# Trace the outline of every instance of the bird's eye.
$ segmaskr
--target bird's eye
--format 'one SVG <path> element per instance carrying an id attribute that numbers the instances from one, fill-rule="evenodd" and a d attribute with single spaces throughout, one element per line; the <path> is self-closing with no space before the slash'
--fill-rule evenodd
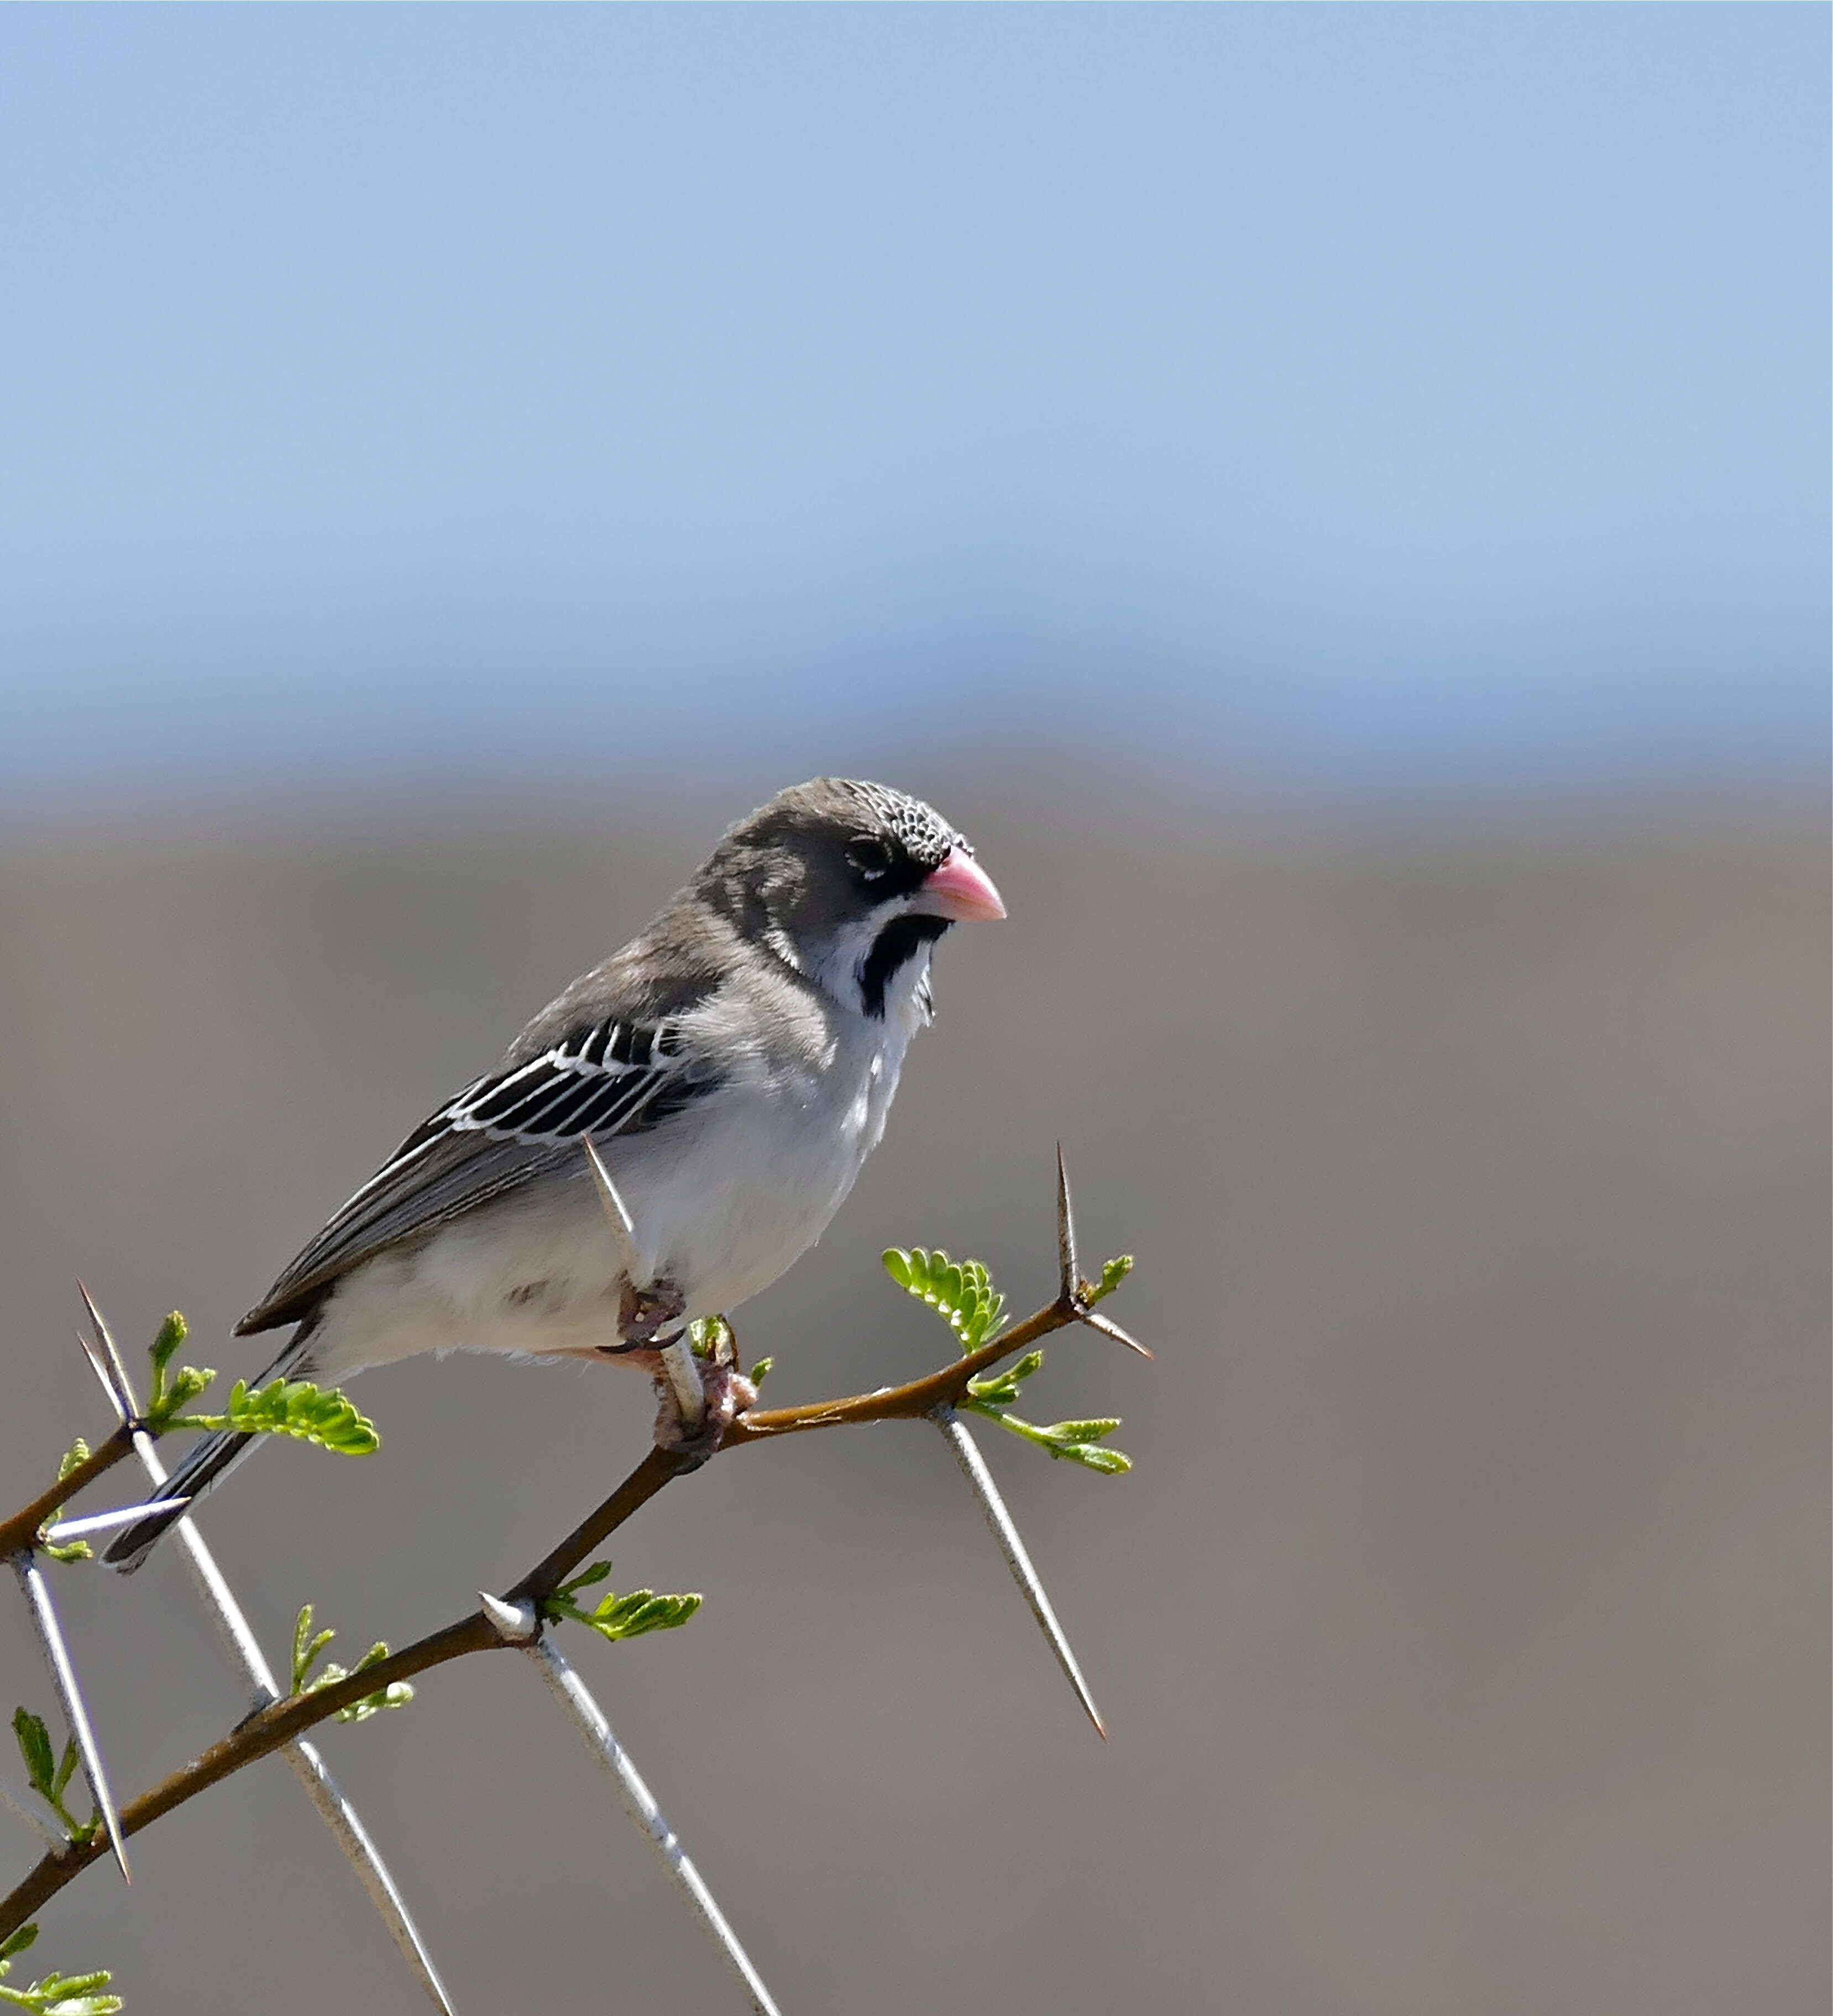
<path id="1" fill-rule="evenodd" d="M 857 837 L 849 842 L 846 851 L 848 862 L 866 882 L 872 882 L 884 877 L 891 866 L 891 850 L 883 841 L 870 835 Z"/>

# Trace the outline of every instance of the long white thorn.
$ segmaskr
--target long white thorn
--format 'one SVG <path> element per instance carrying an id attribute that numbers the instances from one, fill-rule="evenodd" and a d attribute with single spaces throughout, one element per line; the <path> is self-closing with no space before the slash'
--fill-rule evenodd
<path id="1" fill-rule="evenodd" d="M 1154 1359 L 1153 1352 L 1108 1319 L 1091 1310 L 1083 1309 L 1078 1310 L 1078 1319 L 1086 1326 L 1120 1344 L 1139 1356 L 1149 1360 Z"/>
<path id="2" fill-rule="evenodd" d="M 634 1823 L 650 1841 L 722 1957 L 744 1987 L 758 2016 L 780 2016 L 776 2004 L 707 1885 L 657 1806 L 648 1787 L 588 1688 L 546 1634 L 525 1649 L 611 1778 Z"/>
<path id="3" fill-rule="evenodd" d="M 1076 1660 L 1009 1511 L 978 1447 L 953 1408 L 944 1406 L 931 1416 L 949 1447 L 1019 1589 L 1082 1706 L 1098 1733 L 1106 1741 L 1107 1731 Z"/>
<path id="4" fill-rule="evenodd" d="M 70 1736 L 74 1738 L 94 1802 L 124 1881 L 132 1880 L 117 1813 L 99 1749 L 43 1571 L 28 1547 L 12 1557 L 12 1565 L 25 1596 Z"/>
<path id="5" fill-rule="evenodd" d="M 636 1232 L 634 1221 L 589 1132 L 582 1134 L 579 1138 L 596 1183 L 604 1212 L 618 1247 L 625 1274 L 633 1288 L 641 1290 L 648 1285 L 648 1271 L 643 1268 L 636 1244 Z"/>
<path id="6" fill-rule="evenodd" d="M 49 1545 L 62 1546 L 75 1540 L 115 1530 L 131 1524 L 155 1511 L 167 1511 L 189 1504 L 190 1499 L 185 1497 L 128 1507 L 62 1521 L 43 1529 L 43 1538 Z"/>
<path id="7" fill-rule="evenodd" d="M 355 1806 L 344 1795 L 316 1745 L 302 1737 L 285 1747 L 281 1755 L 337 1843 L 396 1946 L 434 2007 L 447 2016 L 455 2016 L 451 2001 L 398 1887 Z M 241 1667 L 250 1686 L 254 1707 L 281 1698 L 278 1683 L 254 1634 L 207 1544 L 189 1517 L 175 1528 L 175 1543 L 183 1553 L 194 1585 L 232 1660 Z M 131 1388 L 105 1321 L 85 1288 L 82 1293 L 95 1332 L 96 1345 L 79 1338 L 99 1381 L 124 1422 L 135 1419 L 137 1408 Z M 150 1434 L 136 1427 L 132 1439 L 144 1473 L 155 1486 L 164 1483 L 167 1474 Z"/>

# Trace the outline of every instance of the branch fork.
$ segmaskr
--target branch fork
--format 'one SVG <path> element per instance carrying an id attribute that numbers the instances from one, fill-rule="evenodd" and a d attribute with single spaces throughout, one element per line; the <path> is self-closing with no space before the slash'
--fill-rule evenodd
<path id="1" fill-rule="evenodd" d="M 270 1678 L 254 1711 L 203 1754 L 118 1811 L 102 1805 L 113 1842 L 119 1842 L 257 1759 L 289 1746 L 299 1755 L 304 1733 L 366 1697 L 471 1652 L 513 1648 L 533 1657 L 605 1763 L 760 2011 L 772 2008 L 766 1993 L 584 1687 L 546 1640 L 543 1607 L 602 1543 L 669 1483 L 708 1460 L 704 1451 L 654 1446 L 604 1501 L 502 1597 L 480 1591 L 478 1608 L 343 1679 L 280 1699 Z M 937 1371 L 902 1385 L 794 1408 L 747 1409 L 726 1427 L 719 1452 L 812 1430 L 888 1420 L 931 1420 L 946 1439 L 1020 1588 L 1089 1719 L 1104 1737 L 1107 1730 L 1009 1514 L 978 1449 L 956 1414 L 974 1378 L 1058 1330 L 1079 1323 L 1146 1358 L 1152 1354 L 1094 1307 L 1118 1279 L 1090 1283 L 1080 1273 L 1069 1185 L 1061 1145 L 1057 1151 L 1058 1294 L 1049 1305 Z M 107 1443 L 0 1528 L 0 1549 L 29 1552 L 40 1527 L 66 1499 L 139 1445 L 150 1475 L 158 1470 L 117 1353 L 92 1301 L 96 1345 L 83 1348 L 123 1420 Z M 0 1940 L 25 1922 L 105 1849 L 94 1839 L 54 1847 L 0 1904 Z M 633 1289 L 650 1290 L 629 1211 L 589 1138 L 584 1150 Z M 683 1418 L 705 1418 L 708 1397 L 690 1346 L 684 1337 L 661 1348 L 664 1370 Z M 449 2008 L 427 1961 L 423 1976 L 439 2007 Z M 196 1539 L 188 1519 L 177 1531 Z"/>

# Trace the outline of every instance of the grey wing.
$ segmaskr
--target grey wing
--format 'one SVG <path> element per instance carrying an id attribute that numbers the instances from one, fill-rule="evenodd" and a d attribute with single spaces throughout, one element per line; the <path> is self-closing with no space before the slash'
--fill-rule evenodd
<path id="1" fill-rule="evenodd" d="M 579 1157 L 578 1136 L 639 1133 L 651 1129 L 717 1087 L 720 1075 L 672 1021 L 650 1026 L 610 1016 L 571 1030 L 546 1049 L 475 1081 L 412 1132 L 380 1171 L 348 1201 L 236 1327 L 237 1334 L 250 1334 L 303 1318 L 337 1278 L 387 1247 L 416 1237 Z"/>

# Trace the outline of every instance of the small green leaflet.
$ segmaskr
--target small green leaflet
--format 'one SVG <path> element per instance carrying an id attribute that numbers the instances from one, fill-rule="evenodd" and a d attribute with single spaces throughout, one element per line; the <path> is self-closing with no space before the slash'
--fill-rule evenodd
<path id="1" fill-rule="evenodd" d="M 386 1641 L 376 1641 L 349 1670 L 333 1661 L 315 1676 L 312 1670 L 337 1633 L 330 1627 L 313 1633 L 313 1605 L 303 1604 L 296 1622 L 292 1651 L 293 1694 L 301 1695 L 319 1690 L 369 1669 L 391 1655 Z M 414 1699 L 414 1690 L 410 1683 L 398 1680 L 336 1711 L 337 1721 L 359 1723 L 380 1711 L 404 1707 Z"/>
<path id="2" fill-rule="evenodd" d="M 978 1348 L 992 1337 L 1003 1325 L 1006 1298 L 995 1290 L 985 1265 L 971 1258 L 955 1263 L 943 1249 L 887 1249 L 881 1259 L 890 1277 L 911 1294 L 936 1309 L 959 1336 L 964 1354 Z"/>
<path id="3" fill-rule="evenodd" d="M 9 1972 L 13 1958 L 34 1945 L 38 1935 L 35 1923 L 20 1927 L 0 1946 L 0 2006 L 19 2007 L 38 2012 L 39 2016 L 114 2016 L 125 2006 L 119 1996 L 95 1993 L 108 1986 L 112 1976 L 105 1970 L 67 1978 L 55 1971 L 22 1990 L 5 1985 L 4 1977 Z"/>
<path id="4" fill-rule="evenodd" d="M 93 1550 L 88 1543 L 80 1539 L 63 1545 L 51 1544 L 42 1537 L 44 1528 L 56 1524 L 64 1509 L 60 1506 L 54 1509 L 41 1525 L 36 1545 L 51 1559 L 64 1564 L 93 1558 Z M 91 1452 L 87 1442 L 79 1436 L 60 1459 L 57 1475 L 60 1481 L 89 1458 Z"/>
<path id="5" fill-rule="evenodd" d="M 905 1291 L 938 1311 L 960 1339 L 964 1353 L 971 1352 L 997 1334 L 1003 1323 L 1007 1299 L 994 1288 L 988 1269 L 978 1260 L 953 1261 L 944 1250 L 888 1249 L 882 1257 L 886 1272 Z M 964 1410 L 980 1413 L 1050 1454 L 1104 1474 L 1120 1474 L 1131 1469 L 1130 1460 L 1121 1452 L 1098 1445 L 1121 1424 L 1118 1419 L 1089 1420 L 1039 1426 L 1009 1412 L 1024 1384 L 1043 1365 L 1043 1351 L 1034 1349 L 1005 1369 L 971 1380 L 960 1405 Z M 1086 1300 L 1091 1305 L 1118 1287 L 1133 1267 L 1130 1255 L 1106 1262 L 1099 1284 L 1088 1284 Z"/>
<path id="6" fill-rule="evenodd" d="M 276 1377 L 259 1389 L 236 1381 L 222 1414 L 189 1414 L 182 1411 L 217 1378 L 214 1369 L 185 1366 L 169 1373 L 170 1363 L 189 1334 L 182 1314 L 174 1311 L 164 1321 L 148 1352 L 152 1363 L 152 1388 L 145 1420 L 156 1433 L 178 1428 L 285 1435 L 347 1455 L 367 1455 L 380 1447 L 380 1438 L 375 1425 L 337 1388 L 322 1389 L 310 1382 Z"/>
<path id="7" fill-rule="evenodd" d="M 95 1816 L 87 1821 L 78 1820 L 69 1810 L 63 1797 L 79 1759 L 74 1738 L 67 1740 L 60 1759 L 55 1755 L 45 1722 L 22 1706 L 16 1708 L 12 1724 L 31 1787 L 52 1811 L 68 1840 L 80 1845 L 89 1841 L 100 1823 Z"/>
<path id="8" fill-rule="evenodd" d="M 626 1640 L 655 1631 L 677 1628 L 688 1622 L 704 1600 L 699 1593 L 661 1594 L 645 1588 L 621 1597 L 609 1592 L 591 1611 L 583 1609 L 574 1599 L 579 1591 L 609 1579 L 613 1564 L 608 1561 L 593 1564 L 567 1582 L 542 1605 L 544 1615 L 553 1620 L 566 1619 L 585 1624 L 610 1642 Z"/>
<path id="9" fill-rule="evenodd" d="M 373 1453 L 381 1444 L 377 1428 L 337 1389 L 321 1389 L 309 1382 L 276 1377 L 264 1388 L 252 1390 L 239 1380 L 232 1386 L 224 1414 L 176 1416 L 164 1424 L 167 1427 L 286 1435 L 348 1456 Z"/>
<path id="10" fill-rule="evenodd" d="M 1085 1284 L 1086 1303 L 1091 1307 L 1115 1291 L 1133 1271 L 1135 1263 L 1133 1255 L 1123 1255 L 1104 1262 L 1099 1283 Z"/>

